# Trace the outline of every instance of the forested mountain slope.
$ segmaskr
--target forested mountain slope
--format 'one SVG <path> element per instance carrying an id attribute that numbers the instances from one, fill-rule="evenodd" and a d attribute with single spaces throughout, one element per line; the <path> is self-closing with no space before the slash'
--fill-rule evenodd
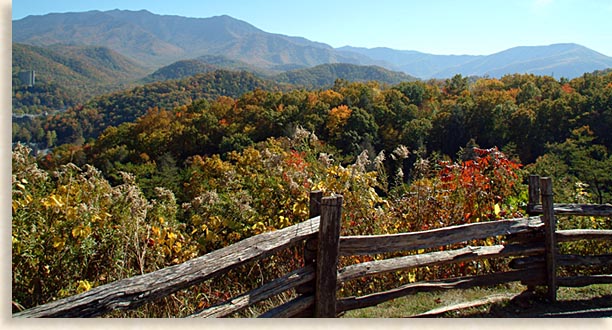
<path id="1" fill-rule="evenodd" d="M 143 67 L 122 55 L 107 48 L 94 46 L 79 46 L 57 45 L 50 47 L 42 47 L 13 43 L 12 52 L 13 100 L 13 113 L 39 113 L 46 110 L 55 110 L 83 102 L 94 96 L 125 88 L 138 78 L 144 76 L 146 71 Z M 33 87 L 24 86 L 17 78 L 19 71 L 35 70 L 36 82 Z"/>
<path id="2" fill-rule="evenodd" d="M 249 91 L 257 89 L 265 89 L 274 90 L 278 87 L 273 83 L 256 77 L 250 73 L 218 70 L 178 80 L 169 80 L 161 82 L 156 82 L 101 96 L 96 97 L 83 104 L 72 107 L 64 112 L 45 117 L 38 117 L 19 124 L 13 123 L 13 141 L 47 143 L 43 129 L 57 135 L 56 145 L 67 143 L 82 143 L 85 139 L 97 137 L 106 127 L 118 125 L 124 122 L 130 122 L 145 114 L 151 108 L 166 109 L 173 109 L 177 107 L 188 105 L 199 100 L 214 100 L 221 96 L 237 97 Z"/>
<path id="3" fill-rule="evenodd" d="M 416 78 L 400 72 L 391 71 L 377 66 L 362 66 L 351 64 L 323 64 L 307 69 L 293 70 L 278 74 L 271 78 L 277 81 L 290 83 L 294 85 L 312 88 L 330 88 L 338 78 L 349 81 L 375 81 L 388 84 L 397 84 L 403 81 L 413 81 L 417 80 Z"/>

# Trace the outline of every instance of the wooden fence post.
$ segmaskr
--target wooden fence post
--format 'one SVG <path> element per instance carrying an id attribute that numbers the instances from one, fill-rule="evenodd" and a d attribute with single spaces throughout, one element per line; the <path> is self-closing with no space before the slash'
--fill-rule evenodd
<path id="1" fill-rule="evenodd" d="M 534 215 L 533 209 L 535 205 L 540 204 L 540 177 L 536 175 L 529 175 L 528 189 L 529 199 L 527 207 L 527 212 L 530 216 Z"/>
<path id="2" fill-rule="evenodd" d="M 316 264 L 315 307 L 315 317 L 322 318 L 333 318 L 337 316 L 336 307 L 337 270 L 339 251 L 339 243 L 343 197 L 342 196 L 322 197 L 321 206 L 321 214 Z"/>
<path id="3" fill-rule="evenodd" d="M 557 266 L 557 262 L 556 258 L 557 254 L 556 241 L 556 220 L 554 212 L 552 181 L 549 177 L 541 178 L 540 184 L 542 201 L 543 217 L 545 236 L 545 252 L 548 293 L 548 297 L 552 302 L 556 302 L 557 281 L 556 270 Z"/>
<path id="4" fill-rule="evenodd" d="M 540 204 L 540 177 L 537 175 L 530 175 L 528 183 L 528 197 L 527 212 L 529 216 L 535 215 L 534 208 L 537 204 Z M 533 285 L 527 285 L 527 289 L 531 292 L 535 291 L 536 287 Z"/>
<path id="5" fill-rule="evenodd" d="M 304 266 L 314 265 L 316 263 L 318 239 L 316 238 L 306 240 L 303 250 Z M 322 191 L 310 191 L 309 210 L 309 218 L 313 218 L 321 215 L 321 204 L 323 193 Z M 314 281 L 312 282 L 306 283 L 300 286 L 296 287 L 296 292 L 300 294 L 305 294 L 314 292 Z"/>
<path id="6" fill-rule="evenodd" d="M 304 267 L 316 264 L 318 242 L 318 238 L 307 239 L 304 245 L 303 249 Z M 321 215 L 321 204 L 323 193 L 322 191 L 310 191 L 309 210 L 309 218 L 311 219 Z M 313 294 L 315 290 L 315 282 L 314 280 L 295 287 L 296 293 L 303 295 L 309 294 Z M 310 317 L 314 316 L 314 304 L 312 308 L 296 315 L 295 317 Z"/>

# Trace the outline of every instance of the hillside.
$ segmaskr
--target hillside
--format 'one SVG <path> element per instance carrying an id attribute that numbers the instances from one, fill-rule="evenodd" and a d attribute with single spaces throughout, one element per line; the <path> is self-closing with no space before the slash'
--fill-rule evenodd
<path id="1" fill-rule="evenodd" d="M 198 74 L 213 71 L 219 68 L 219 67 L 201 62 L 197 60 L 181 60 L 159 69 L 141 80 L 144 82 L 150 82 L 184 78 Z"/>
<path id="2" fill-rule="evenodd" d="M 49 116 L 41 120 L 37 118 L 29 123 L 30 131 L 35 131 L 31 127 L 44 126 L 50 131 L 55 131 L 57 135 L 57 144 L 70 143 L 84 139 L 97 137 L 104 129 L 110 126 L 117 126 L 125 122 L 131 122 L 144 115 L 151 109 L 172 109 L 198 102 L 214 100 L 221 96 L 237 97 L 247 92 L 258 89 L 269 90 L 277 90 L 277 86 L 271 82 L 263 80 L 246 71 L 238 72 L 218 70 L 181 79 L 152 83 L 96 97 L 83 105 L 70 108 L 65 112 Z"/>
<path id="3" fill-rule="evenodd" d="M 243 70 L 253 72 L 257 71 L 257 68 L 242 61 L 238 60 L 231 59 L 225 56 L 219 55 L 201 55 L 195 59 L 203 63 L 216 66 L 223 69 L 239 70 L 239 71 Z"/>
<path id="4" fill-rule="evenodd" d="M 56 110 L 65 106 L 70 106 L 94 96 L 124 88 L 133 80 L 146 74 L 144 68 L 133 61 L 118 53 L 107 48 L 94 46 L 78 46 L 56 45 L 49 47 L 42 47 L 13 43 L 12 51 L 13 93 L 13 111 L 19 113 L 46 110 Z M 17 74 L 23 70 L 34 70 L 36 74 L 36 84 L 32 87 L 23 86 L 16 78 Z M 29 109 L 35 106 L 38 109 Z"/>
<path id="5" fill-rule="evenodd" d="M 107 48 L 95 46 L 79 46 L 57 45 L 49 47 L 42 47 L 13 43 L 12 52 L 12 64 L 14 73 L 20 70 L 35 70 L 39 81 L 59 83 L 63 85 L 71 86 L 78 80 L 80 85 L 85 84 L 104 84 L 111 85 L 132 80 L 145 74 L 145 69 L 133 61 L 118 53 Z"/>
<path id="6" fill-rule="evenodd" d="M 13 41 L 41 46 L 61 43 L 65 44 L 69 43 L 81 45 L 91 45 L 107 47 L 130 57 L 135 60 L 139 60 L 142 65 L 164 62 L 166 58 L 179 59 L 185 51 L 170 43 L 166 42 L 131 22 L 115 18 L 107 12 L 90 11 L 78 13 L 56 13 L 39 16 L 29 16 L 20 20 L 13 21 Z"/>
<path id="7" fill-rule="evenodd" d="M 94 81 L 110 84 L 114 84 L 118 82 L 129 81 L 142 76 L 146 73 L 146 69 L 134 61 L 117 52 L 106 47 L 94 46 L 60 45 L 53 45 L 48 47 L 53 51 L 69 59 L 69 67 Z"/>
<path id="8" fill-rule="evenodd" d="M 248 71 L 262 77 L 267 77 L 272 75 L 271 71 L 260 69 L 254 66 L 238 60 L 232 60 L 224 56 L 216 55 L 203 55 L 194 59 L 182 60 L 178 61 L 166 66 L 161 67 L 140 81 L 144 83 L 174 79 L 181 79 L 198 74 L 205 73 L 217 70 L 242 71 Z"/>
<path id="9" fill-rule="evenodd" d="M 320 88 L 331 87 L 337 79 L 341 79 L 354 82 L 375 81 L 388 84 L 397 84 L 403 81 L 415 81 L 417 79 L 404 73 L 392 71 L 376 66 L 362 66 L 350 64 L 323 64 L 312 68 L 288 71 L 277 75 L 272 78 L 277 81 L 310 88 Z"/>
<path id="10" fill-rule="evenodd" d="M 254 73 L 263 78 L 282 83 L 309 88 L 324 88 L 331 87 L 337 79 L 343 79 L 349 81 L 376 81 L 388 84 L 395 84 L 405 81 L 413 81 L 417 79 L 404 73 L 392 71 L 376 66 L 364 66 L 340 63 L 334 64 L 324 64 L 309 68 L 292 70 L 273 75 L 268 71 L 260 70 L 243 62 L 229 59 L 222 56 L 212 56 L 208 55 L 189 60 L 182 60 L 163 67 L 146 77 L 141 81 L 149 82 L 183 78 L 220 69 L 236 71 L 245 70 Z"/>

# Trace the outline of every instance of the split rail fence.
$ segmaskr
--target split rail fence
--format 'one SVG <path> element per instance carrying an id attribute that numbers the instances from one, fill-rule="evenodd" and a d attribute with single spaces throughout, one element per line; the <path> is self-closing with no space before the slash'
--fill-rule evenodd
<path id="1" fill-rule="evenodd" d="M 558 243 L 579 240 L 612 240 L 612 230 L 556 230 L 555 214 L 612 217 L 612 205 L 553 204 L 551 179 L 532 176 L 530 180 L 528 213 L 530 217 L 468 224 L 425 231 L 375 236 L 340 236 L 343 197 L 338 195 L 326 197 L 320 192 L 312 192 L 310 196 L 310 219 L 289 227 L 255 236 L 180 264 L 142 275 L 121 280 L 100 286 L 83 293 L 13 314 L 13 317 L 97 317 L 116 309 L 132 309 L 210 279 L 221 276 L 237 267 L 272 255 L 276 252 L 294 246 L 303 246 L 304 266 L 251 291 L 195 313 L 189 317 L 225 317 L 271 297 L 293 289 L 297 294 L 295 299 L 265 312 L 258 317 L 335 317 L 346 311 L 373 306 L 389 300 L 420 292 L 488 286 L 517 281 L 530 287 L 547 286 L 549 300 L 555 301 L 557 288 L 561 286 L 584 286 L 600 283 L 612 283 L 612 274 L 570 277 L 557 277 L 557 268 L 574 265 L 612 265 L 612 254 L 592 255 L 563 255 L 558 253 Z M 384 273 L 423 267 L 498 258 L 511 258 L 510 271 L 409 283 L 389 290 L 356 297 L 337 297 L 337 291 L 342 282 Z M 488 246 L 468 246 L 458 249 L 425 253 L 359 263 L 338 269 L 339 256 L 369 255 L 430 249 L 505 235 L 507 244 Z"/>

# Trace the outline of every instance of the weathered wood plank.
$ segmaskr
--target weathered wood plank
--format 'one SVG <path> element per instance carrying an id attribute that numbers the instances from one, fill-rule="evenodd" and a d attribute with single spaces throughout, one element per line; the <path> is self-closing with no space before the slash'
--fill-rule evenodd
<path id="1" fill-rule="evenodd" d="M 554 203 L 554 210 L 555 214 L 560 215 L 566 215 L 589 216 L 598 216 L 607 217 L 612 216 L 612 205 L 608 204 L 570 204 Z M 533 205 L 532 212 L 534 214 L 543 214 L 543 209 L 541 204 Z"/>
<path id="2" fill-rule="evenodd" d="M 543 223 L 539 217 L 532 217 L 530 218 L 524 218 L 467 224 L 425 231 L 387 235 L 355 236 L 346 236 L 340 238 L 340 254 L 344 256 L 351 255 L 361 255 L 413 250 L 431 248 L 468 241 L 474 239 L 481 239 L 494 236 L 506 235 L 534 230 L 543 226 Z"/>
<path id="3" fill-rule="evenodd" d="M 314 238 L 306 240 L 303 248 L 304 264 L 305 267 L 313 267 L 313 270 L 316 266 L 316 257 L 318 245 L 318 240 Z M 310 280 L 295 287 L 296 293 L 301 294 L 310 294 L 315 292 L 315 286 L 314 277 Z"/>
<path id="4" fill-rule="evenodd" d="M 292 318 L 313 318 L 314 316 L 314 294 L 312 294 L 313 300 L 311 305 L 305 307 L 300 311 L 295 313 L 290 316 Z"/>
<path id="5" fill-rule="evenodd" d="M 544 239 L 544 235 L 543 230 L 539 229 L 536 231 L 524 232 L 510 235 L 506 236 L 506 242 L 509 244 L 524 244 L 537 243 L 541 242 L 543 245 Z"/>
<path id="6" fill-rule="evenodd" d="M 154 272 L 121 280 L 94 288 L 86 292 L 43 305 L 37 306 L 22 312 L 16 313 L 12 317 L 92 317 L 104 314 L 115 309 L 129 309 L 137 307 L 149 301 L 155 300 L 213 277 L 224 273 L 241 265 L 270 255 L 277 251 L 294 245 L 308 238 L 314 237 L 318 233 L 320 216 L 280 230 L 265 233 L 245 239 L 230 246 L 220 249 L 178 265 L 171 266 Z"/>
<path id="7" fill-rule="evenodd" d="M 322 318 L 329 318 L 336 317 L 336 299 L 337 273 L 339 250 L 339 241 L 341 225 L 341 219 L 343 196 L 323 197 L 321 204 L 321 216 L 318 240 L 318 247 L 316 263 L 315 317 Z"/>
<path id="8" fill-rule="evenodd" d="M 303 250 L 304 266 L 315 265 L 317 253 L 318 242 L 316 238 L 310 238 L 304 243 Z M 312 218 L 321 215 L 321 202 L 323 195 L 323 191 L 311 191 L 309 197 L 309 217 Z M 306 294 L 313 293 L 315 289 L 315 284 L 313 279 L 313 281 L 300 285 L 296 287 L 296 292 L 299 294 Z"/>
<path id="9" fill-rule="evenodd" d="M 515 269 L 522 269 L 534 267 L 544 267 L 545 263 L 545 258 L 543 252 L 541 255 L 524 257 L 522 258 L 517 258 L 510 261 L 509 266 L 510 268 Z"/>
<path id="10" fill-rule="evenodd" d="M 270 310 L 258 316 L 258 318 L 288 318 L 293 317 L 312 307 L 314 303 L 315 299 L 313 295 L 303 295 L 292 300 L 284 304 Z"/>
<path id="11" fill-rule="evenodd" d="M 556 233 L 557 242 L 565 242 L 581 240 L 612 240 L 612 230 L 598 230 L 590 229 L 592 230 L 580 229 L 575 230 L 557 230 Z"/>
<path id="12" fill-rule="evenodd" d="M 565 287 L 582 287 L 591 285 L 596 284 L 612 284 L 612 274 L 610 275 L 596 275 L 586 276 L 564 277 L 558 277 L 558 285 Z"/>
<path id="13" fill-rule="evenodd" d="M 542 254 L 544 251 L 544 247 L 541 243 L 536 245 L 512 245 L 478 246 L 474 247 L 470 246 L 459 249 L 447 251 L 440 251 L 423 254 L 412 255 L 382 260 L 377 260 L 348 266 L 340 269 L 338 278 L 339 282 L 343 282 L 362 277 L 372 276 L 378 274 L 413 268 L 477 260 L 522 255 L 527 255 Z"/>
<path id="14" fill-rule="evenodd" d="M 571 230 L 557 230 L 555 235 L 557 242 L 568 242 L 582 240 L 595 240 L 608 241 L 612 240 L 612 230 L 582 229 L 573 229 Z M 545 241 L 543 233 L 539 231 L 529 232 L 514 234 L 506 238 L 506 242 L 510 244 L 527 244 Z"/>
<path id="15" fill-rule="evenodd" d="M 338 300 L 338 312 L 341 312 L 373 306 L 377 305 L 383 302 L 419 292 L 427 292 L 452 289 L 464 289 L 479 286 L 487 286 L 523 280 L 535 280 L 544 276 L 544 268 L 537 268 L 482 275 L 439 280 L 427 282 L 419 282 L 404 285 L 394 289 L 359 297 L 349 297 Z"/>
<path id="16" fill-rule="evenodd" d="M 309 214 L 310 218 L 313 218 L 321 215 L 321 204 L 323 196 L 323 192 L 319 190 L 315 191 L 311 191 L 309 195 Z"/>
<path id="17" fill-rule="evenodd" d="M 554 302 L 556 301 L 557 283 L 557 264 L 556 221 L 553 200 L 553 194 L 552 179 L 548 178 L 541 178 L 540 181 L 543 216 L 545 239 L 545 253 L 547 273 L 548 298 Z"/>
<path id="18" fill-rule="evenodd" d="M 528 183 L 528 198 L 527 213 L 531 216 L 538 214 L 533 211 L 535 205 L 540 204 L 540 177 L 536 175 L 530 175 Z"/>
<path id="19" fill-rule="evenodd" d="M 557 257 L 557 267 L 576 266 L 608 265 L 612 263 L 612 254 L 583 256 L 585 255 L 560 254 Z M 514 269 L 521 269 L 531 267 L 538 265 L 544 265 L 546 261 L 544 255 L 540 255 L 536 256 L 532 256 L 514 259 L 510 262 L 509 266 Z"/>
<path id="20" fill-rule="evenodd" d="M 313 280 L 315 277 L 315 270 L 313 265 L 310 265 L 287 274 L 245 294 L 240 295 L 220 304 L 211 307 L 195 313 L 188 317 L 224 317 L 232 313 L 237 312 L 252 305 L 288 290 L 300 284 Z"/>
<path id="21" fill-rule="evenodd" d="M 581 255 L 567 254 L 557 255 L 557 266 L 582 266 L 605 265 L 612 265 L 612 254 L 598 255 Z"/>

